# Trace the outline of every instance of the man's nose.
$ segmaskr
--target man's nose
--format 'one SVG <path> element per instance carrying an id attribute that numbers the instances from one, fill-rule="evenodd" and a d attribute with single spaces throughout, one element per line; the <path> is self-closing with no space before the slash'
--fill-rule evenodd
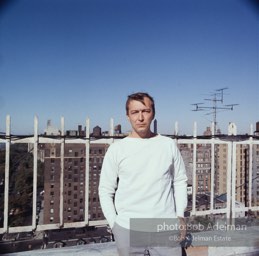
<path id="1" fill-rule="evenodd" d="M 145 120 L 144 119 L 144 116 L 142 112 L 140 111 L 138 116 L 138 120 L 141 121 Z"/>

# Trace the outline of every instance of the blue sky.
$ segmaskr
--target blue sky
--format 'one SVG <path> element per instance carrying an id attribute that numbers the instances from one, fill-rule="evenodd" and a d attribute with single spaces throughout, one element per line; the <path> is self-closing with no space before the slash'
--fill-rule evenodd
<path id="1" fill-rule="evenodd" d="M 44 130 L 49 118 L 55 126 L 60 127 L 60 117 L 65 116 L 65 129 L 75 129 L 79 123 L 84 125 L 86 117 L 90 117 L 91 129 L 98 124 L 104 130 L 109 130 L 109 119 L 113 116 L 115 124 L 122 124 L 122 131 L 128 131 L 130 127 L 125 116 L 125 102 L 128 94 L 138 91 L 149 92 L 155 99 L 158 124 L 158 131 L 162 133 L 172 133 L 175 121 L 179 121 L 180 133 L 191 134 L 193 122 L 197 121 L 200 134 L 212 120 L 212 115 L 205 115 L 206 112 L 193 112 L 191 103 L 204 102 L 206 106 L 211 106 L 211 102 L 206 102 L 203 98 L 210 98 L 216 89 L 226 87 L 224 104 L 238 103 L 234 110 L 218 113 L 217 120 L 222 131 L 226 133 L 228 122 L 236 122 L 239 134 L 249 132 L 249 126 L 259 121 L 259 107 L 258 30 L 258 9 L 248 0 L 107 0 L 15 0 L 0 10 L 0 132 L 5 130 L 5 116 L 10 113 L 12 122 L 12 134 L 32 134 L 34 114 L 38 116 L 40 132 Z"/>

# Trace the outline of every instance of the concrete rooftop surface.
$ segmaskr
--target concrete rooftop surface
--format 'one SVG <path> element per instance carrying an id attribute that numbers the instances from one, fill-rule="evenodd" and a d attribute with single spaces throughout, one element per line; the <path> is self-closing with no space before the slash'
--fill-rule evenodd
<path id="1" fill-rule="evenodd" d="M 68 247 L 38 250 L 20 252 L 4 254 L 4 255 L 17 256 L 59 256 L 57 255 L 71 256 L 118 256 L 116 248 L 115 242 L 108 242 L 104 243 L 81 245 Z M 231 255 L 240 256 L 259 256 L 259 247 L 216 247 L 198 246 L 194 246 L 186 249 L 187 256 L 233 256 Z"/>
<path id="2" fill-rule="evenodd" d="M 4 254 L 4 255 L 21 256 L 41 256 L 64 255 L 66 256 L 71 255 L 81 256 L 85 255 L 94 256 L 118 256 L 115 244 L 115 242 L 109 242 L 107 243 L 89 244 L 58 248 L 47 249 L 41 250 L 36 250 L 20 252 Z"/>

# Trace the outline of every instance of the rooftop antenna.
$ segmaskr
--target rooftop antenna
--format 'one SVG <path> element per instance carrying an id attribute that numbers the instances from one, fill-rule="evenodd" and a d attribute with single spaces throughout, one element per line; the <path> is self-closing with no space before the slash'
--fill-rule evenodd
<path id="1" fill-rule="evenodd" d="M 216 89 L 214 93 L 212 95 L 211 93 L 211 98 L 207 98 L 203 100 L 210 101 L 212 104 L 212 106 L 203 106 L 204 103 L 198 103 L 190 104 L 195 106 L 195 109 L 191 110 L 194 111 L 207 111 L 212 110 L 212 112 L 206 114 L 208 114 L 208 115 L 212 114 L 213 115 L 214 129 L 214 134 L 217 134 L 217 114 L 218 110 L 232 110 L 235 108 L 233 107 L 240 104 L 233 104 L 223 105 L 224 103 L 224 90 L 228 89 L 227 87 L 223 87 L 225 88 Z M 219 103 L 221 104 L 219 107 Z"/>

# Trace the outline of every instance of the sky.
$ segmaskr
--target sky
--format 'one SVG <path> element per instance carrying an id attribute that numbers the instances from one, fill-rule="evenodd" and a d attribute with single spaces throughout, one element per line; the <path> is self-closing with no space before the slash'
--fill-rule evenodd
<path id="1" fill-rule="evenodd" d="M 259 18 L 258 1 L 242 0 L 59 0 L 10 0 L 1 2 L 0 17 L 0 132 L 5 132 L 5 122 L 7 114 L 11 116 L 11 134 L 32 134 L 34 115 L 38 116 L 40 134 L 46 128 L 47 120 L 51 120 L 53 125 L 59 128 L 61 117 L 65 117 L 65 130 L 77 129 L 78 124 L 84 125 L 86 118 L 90 119 L 91 129 L 98 124 L 104 131 L 109 129 L 110 118 L 114 118 L 114 124 L 121 124 L 123 133 L 130 130 L 125 111 L 125 102 L 129 94 L 140 91 L 148 92 L 154 97 L 156 105 L 156 117 L 158 124 L 158 132 L 164 134 L 173 134 L 175 122 L 178 122 L 180 134 L 192 134 L 193 125 L 196 121 L 200 135 L 213 120 L 212 109 L 205 111 L 191 111 L 196 108 L 192 103 L 203 102 L 203 106 L 212 107 L 213 101 L 204 99 L 212 99 L 217 89 L 225 88 L 223 105 L 217 101 L 218 108 L 228 104 L 239 104 L 232 110 L 217 110 L 217 123 L 222 132 L 227 133 L 228 122 L 235 122 L 238 133 L 249 133 L 251 124 L 255 125 L 259 120 Z"/>

